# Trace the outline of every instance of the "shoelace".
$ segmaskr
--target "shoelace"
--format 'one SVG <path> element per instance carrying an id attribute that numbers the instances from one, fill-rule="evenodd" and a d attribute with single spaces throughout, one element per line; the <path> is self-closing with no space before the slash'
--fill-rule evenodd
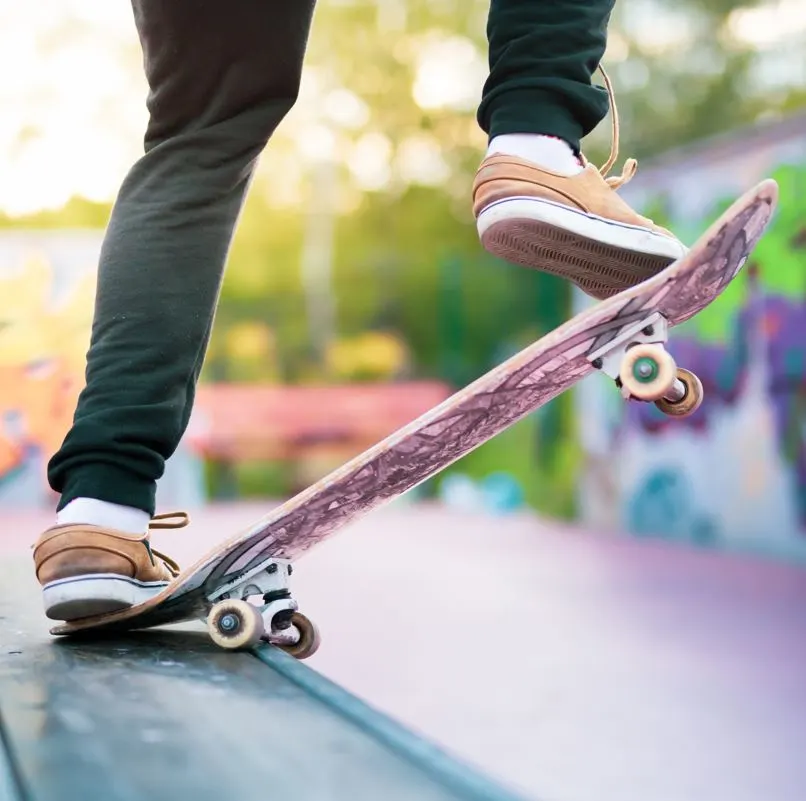
<path id="1" fill-rule="evenodd" d="M 615 96 L 609 76 L 600 64 L 598 68 L 603 78 L 611 110 L 612 131 L 610 156 L 606 162 L 599 170 L 606 183 L 613 189 L 617 189 L 629 182 L 635 175 L 637 168 L 637 160 L 629 157 L 625 162 L 621 175 L 608 177 L 607 175 L 617 159 L 619 144 L 619 120 Z"/>
<path id="2" fill-rule="evenodd" d="M 188 525 L 190 521 L 189 515 L 185 512 L 170 512 L 158 514 L 153 516 L 149 524 L 149 530 L 168 529 L 175 529 L 182 528 Z M 154 557 L 159 558 L 177 576 L 181 571 L 179 565 L 172 559 L 166 555 L 152 548 L 149 543 L 149 548 Z"/>
<path id="3" fill-rule="evenodd" d="M 149 524 L 149 529 L 175 529 L 182 528 L 188 525 L 190 521 L 189 515 L 185 512 L 171 512 L 158 514 L 153 516 Z"/>

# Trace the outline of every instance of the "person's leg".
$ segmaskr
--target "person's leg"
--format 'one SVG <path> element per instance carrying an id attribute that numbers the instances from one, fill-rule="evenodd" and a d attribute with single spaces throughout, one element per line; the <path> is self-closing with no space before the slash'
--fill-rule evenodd
<path id="1" fill-rule="evenodd" d="M 492 138 L 500 135 L 539 134 L 561 138 L 578 152 L 583 138 L 605 118 L 608 110 L 608 99 L 605 90 L 593 85 L 592 78 L 604 54 L 607 41 L 607 26 L 615 0 L 557 0 L 553 2 L 536 2 L 532 0 L 491 0 L 488 27 L 490 73 L 485 85 L 478 113 L 479 125 Z"/>
<path id="2" fill-rule="evenodd" d="M 632 211 L 614 191 L 629 178 L 636 164 L 629 162 L 625 177 L 607 180 L 581 153 L 581 140 L 606 117 L 613 93 L 592 83 L 606 48 L 608 24 L 615 0 L 559 0 L 549 3 L 526 0 L 491 0 L 488 27 L 490 72 L 478 111 L 479 124 L 489 137 L 489 146 L 474 183 L 474 208 L 483 245 L 494 254 L 508 260 L 568 277 L 596 298 L 608 296 L 650 276 L 686 252 L 684 247 L 668 232 Z"/>
<path id="3" fill-rule="evenodd" d="M 187 426 L 213 320 L 223 271 L 234 230 L 256 162 L 269 137 L 296 100 L 314 2 L 310 0 L 170 0 L 132 0 L 149 86 L 149 116 L 144 155 L 131 169 L 119 192 L 103 243 L 98 274 L 96 306 L 86 372 L 86 386 L 80 395 L 72 427 L 48 468 L 49 485 L 61 495 L 56 526 L 41 537 L 35 555 L 38 576 L 44 585 L 76 578 L 77 574 L 121 573 L 127 560 L 109 566 L 90 543 L 106 529 L 134 536 L 141 547 L 154 511 L 156 483 Z M 63 586 L 53 616 L 80 613 L 81 603 L 65 604 Z"/>

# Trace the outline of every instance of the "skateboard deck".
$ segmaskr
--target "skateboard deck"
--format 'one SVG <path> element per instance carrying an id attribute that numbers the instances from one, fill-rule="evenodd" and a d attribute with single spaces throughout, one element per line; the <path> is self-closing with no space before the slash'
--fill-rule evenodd
<path id="1" fill-rule="evenodd" d="M 298 611 L 289 589 L 293 561 L 349 523 L 425 481 L 594 372 L 605 372 L 625 398 L 653 402 L 669 415 L 687 415 L 699 405 L 703 390 L 696 377 L 676 365 L 663 346 L 669 328 L 688 320 L 715 300 L 740 270 L 769 223 L 777 203 L 777 183 L 767 179 L 738 199 L 706 232 L 683 257 L 652 278 L 588 308 L 407 425 L 325 477 L 200 558 L 152 599 L 127 609 L 55 625 L 50 633 L 62 635 L 84 632 L 121 632 L 199 619 L 206 620 L 211 638 L 224 648 L 248 647 L 261 640 L 273 642 L 300 659 L 314 653 L 320 641 L 314 625 Z"/>

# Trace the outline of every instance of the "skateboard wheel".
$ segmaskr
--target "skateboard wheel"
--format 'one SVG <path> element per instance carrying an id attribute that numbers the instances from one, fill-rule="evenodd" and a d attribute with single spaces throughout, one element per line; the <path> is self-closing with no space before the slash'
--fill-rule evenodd
<path id="1" fill-rule="evenodd" d="M 690 415 L 699 408 L 704 396 L 702 384 L 695 374 L 683 368 L 677 368 L 676 377 L 685 387 L 686 393 L 680 401 L 672 401 L 664 397 L 655 401 L 656 407 L 666 415 L 677 417 L 685 417 Z"/>
<path id="2" fill-rule="evenodd" d="M 297 659 L 302 660 L 312 656 L 318 649 L 321 643 L 321 639 L 318 629 L 314 623 L 304 615 L 298 612 L 294 612 L 291 617 L 291 623 L 296 629 L 299 635 L 299 639 L 296 643 L 290 644 L 283 643 L 276 646 Z"/>
<path id="3" fill-rule="evenodd" d="M 260 610 L 252 604 L 242 600 L 227 600 L 215 604 L 209 613 L 207 621 L 208 631 L 212 640 L 221 647 L 229 650 L 242 649 L 250 647 L 258 643 L 264 635 L 264 623 Z"/>
<path id="4" fill-rule="evenodd" d="M 640 344 L 634 346 L 627 351 L 623 359 L 619 374 L 622 386 L 633 398 L 643 401 L 659 401 L 672 388 L 677 374 L 677 368 L 673 358 L 663 347 L 651 344 Z"/>

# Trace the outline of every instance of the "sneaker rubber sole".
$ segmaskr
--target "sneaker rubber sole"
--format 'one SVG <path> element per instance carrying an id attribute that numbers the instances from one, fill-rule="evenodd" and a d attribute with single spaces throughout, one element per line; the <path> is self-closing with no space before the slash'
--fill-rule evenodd
<path id="1" fill-rule="evenodd" d="M 507 261 L 554 274 L 572 281 L 588 294 L 599 299 L 612 296 L 653 276 L 686 253 L 686 248 L 675 239 L 641 227 L 615 222 L 546 200 L 524 197 L 514 197 L 491 204 L 478 215 L 477 226 L 482 245 L 491 253 Z"/>
<path id="2" fill-rule="evenodd" d="M 152 597 L 168 585 L 168 581 L 148 582 L 141 582 L 134 579 L 113 574 L 92 574 L 53 581 L 45 585 L 42 590 L 46 617 L 63 622 L 93 615 L 121 610 L 145 601 Z"/>

